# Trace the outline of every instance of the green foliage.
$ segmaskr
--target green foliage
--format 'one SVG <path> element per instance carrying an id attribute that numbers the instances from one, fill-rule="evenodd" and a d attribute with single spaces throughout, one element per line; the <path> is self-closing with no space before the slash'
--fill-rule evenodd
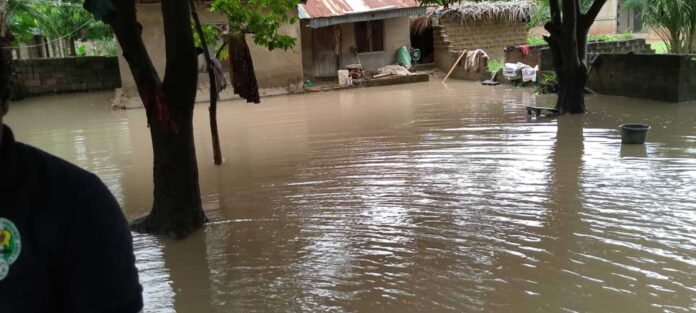
<path id="1" fill-rule="evenodd" d="M 528 36 L 527 40 L 526 41 L 527 45 L 531 46 L 546 45 L 547 43 L 543 38 L 542 36 Z"/>
<path id="2" fill-rule="evenodd" d="M 626 33 L 614 35 L 588 35 L 588 40 L 591 41 L 598 41 L 607 42 L 622 41 L 629 40 L 633 39 L 633 34 L 629 32 Z"/>
<path id="3" fill-rule="evenodd" d="M 220 32 L 215 26 L 211 25 L 202 25 L 203 32 L 206 40 L 205 40 L 208 45 L 220 41 Z M 194 45 L 197 47 L 201 47 L 202 45 L 200 37 L 195 29 L 194 23 L 192 21 L 192 25 L 194 40 Z"/>
<path id="4" fill-rule="evenodd" d="M 81 57 L 86 56 L 87 54 L 87 49 L 85 45 L 78 45 L 77 51 L 77 55 Z"/>
<path id="5" fill-rule="evenodd" d="M 451 4 L 456 2 L 458 1 L 446 0 L 420 0 L 419 2 L 421 6 L 437 6 L 448 7 L 450 3 Z"/>
<path id="6" fill-rule="evenodd" d="M 543 72 L 541 75 L 541 79 L 537 88 L 536 87 L 536 92 L 542 94 L 553 93 L 557 92 L 557 85 L 558 83 L 556 74 L 553 72 Z"/>
<path id="7" fill-rule="evenodd" d="M 537 5 L 537 9 L 530 19 L 527 24 L 527 28 L 529 29 L 542 26 L 551 19 L 550 13 L 549 0 L 533 0 Z M 591 7 L 593 0 L 580 0 L 581 9 L 584 13 Z M 559 1 L 555 0 L 553 1 Z"/>
<path id="8" fill-rule="evenodd" d="M 23 42 L 27 42 L 33 38 L 36 27 L 36 23 L 34 17 L 26 11 L 16 11 L 16 13 L 10 17 L 9 26 L 11 31 L 15 37 L 15 44 Z"/>
<path id="9" fill-rule="evenodd" d="M 663 41 L 658 41 L 660 42 L 655 42 L 651 44 L 651 49 L 655 50 L 655 53 L 658 54 L 665 54 L 669 53 L 669 49 L 667 48 L 667 44 Z"/>
<path id="10" fill-rule="evenodd" d="M 639 12 L 641 19 L 644 24 L 653 28 L 665 43 L 667 48 L 673 53 L 681 53 L 686 54 L 696 52 L 696 1 L 692 0 L 626 0 L 624 3 L 624 9 L 633 9 Z"/>
<path id="11" fill-rule="evenodd" d="M 229 31 L 232 34 L 253 34 L 253 40 L 257 45 L 265 47 L 269 50 L 280 49 L 286 50 L 292 48 L 296 42 L 296 38 L 286 35 L 280 34 L 279 30 L 282 24 L 292 24 L 298 22 L 298 17 L 292 14 L 300 0 L 214 0 L 211 7 L 211 11 L 223 13 L 228 17 Z"/>
<path id="12" fill-rule="evenodd" d="M 499 70 L 503 69 L 504 65 L 504 59 L 489 59 L 488 61 L 488 65 L 487 67 L 489 72 L 494 73 L 498 72 Z"/>
<path id="13" fill-rule="evenodd" d="M 44 1 L 10 0 L 6 6 L 11 9 L 9 13 L 10 27 L 16 38 L 16 42 L 25 42 L 31 39 L 35 33 L 39 33 L 49 38 L 86 39 L 105 39 L 112 38 L 111 28 L 107 25 L 96 21 L 92 18 L 91 14 L 82 8 L 80 1 L 73 0 L 69 1 L 64 0 Z"/>

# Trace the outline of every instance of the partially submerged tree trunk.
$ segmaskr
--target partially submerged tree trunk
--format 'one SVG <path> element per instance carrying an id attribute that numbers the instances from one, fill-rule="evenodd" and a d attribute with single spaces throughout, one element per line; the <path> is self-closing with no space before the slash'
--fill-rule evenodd
<path id="1" fill-rule="evenodd" d="M 209 114 L 211 133 L 213 147 L 214 165 L 222 165 L 222 159 L 216 115 L 217 110 L 218 90 L 217 80 L 215 74 L 215 68 L 209 52 L 208 44 L 196 10 L 194 1 L 190 0 L 193 20 L 198 34 L 201 41 L 201 44 L 206 62 L 206 66 L 209 78 L 210 92 L 210 99 Z"/>
<path id="2" fill-rule="evenodd" d="M 154 202 L 151 214 L 135 221 L 132 226 L 135 231 L 166 235 L 176 238 L 183 238 L 201 227 L 205 223 L 206 219 L 202 209 L 192 124 L 194 104 L 197 86 L 196 56 L 191 28 L 189 2 L 166 0 L 162 2 L 162 9 L 166 42 L 166 69 L 164 82 L 161 82 L 142 41 L 141 34 L 142 26 L 137 22 L 134 1 L 130 0 L 116 0 L 114 13 L 105 12 L 104 7 L 95 7 L 91 1 L 86 1 L 84 6 L 98 18 L 106 20 L 112 27 L 135 79 L 137 88 L 145 106 L 152 139 L 154 158 L 153 178 L 154 182 Z"/>
<path id="3" fill-rule="evenodd" d="M 544 37 L 549 44 L 558 81 L 558 98 L 556 107 L 561 114 L 585 113 L 584 89 L 588 79 L 588 69 L 586 61 L 587 53 L 586 48 L 589 29 L 593 23 L 606 0 L 595 0 L 587 13 L 582 14 L 579 0 L 550 0 L 551 21 L 546 24 L 545 28 L 551 35 Z M 558 4 L 562 1 L 562 7 Z"/>

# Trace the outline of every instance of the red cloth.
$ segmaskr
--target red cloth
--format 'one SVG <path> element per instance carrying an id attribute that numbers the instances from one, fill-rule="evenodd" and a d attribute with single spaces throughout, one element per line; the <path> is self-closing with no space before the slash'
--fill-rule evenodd
<path id="1" fill-rule="evenodd" d="M 526 45 L 520 45 L 519 48 L 521 52 L 523 57 L 525 57 L 529 56 L 530 52 L 529 47 Z"/>

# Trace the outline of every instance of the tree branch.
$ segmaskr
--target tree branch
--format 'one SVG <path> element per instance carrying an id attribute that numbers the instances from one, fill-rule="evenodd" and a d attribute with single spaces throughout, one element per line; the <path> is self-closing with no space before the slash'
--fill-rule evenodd
<path id="1" fill-rule="evenodd" d="M 558 2 L 560 0 L 550 0 L 549 3 L 552 22 L 556 27 L 561 27 L 562 23 L 561 15 L 561 11 Z"/>
<path id="2" fill-rule="evenodd" d="M 606 0 L 594 0 L 594 1 L 588 12 L 584 14 L 582 18 L 583 20 L 583 26 L 587 27 L 588 28 L 593 24 L 599 13 L 606 2 Z"/>
<path id="3" fill-rule="evenodd" d="M 575 36 L 577 25 L 578 13 L 581 13 L 576 11 L 577 3 L 581 0 L 562 0 L 563 21 L 564 35 L 569 36 Z"/>
<path id="4" fill-rule="evenodd" d="M 166 67 L 163 85 L 165 90 L 165 93 L 173 109 L 180 109 L 186 112 L 192 111 L 196 93 L 198 76 L 196 51 L 194 45 L 189 2 L 178 0 L 166 0 L 162 2 L 162 7 L 164 30 L 166 41 Z M 185 105 L 186 107 L 177 108 L 178 104 Z"/>
<path id="5" fill-rule="evenodd" d="M 156 102 L 156 92 L 161 86 L 161 81 L 148 54 L 141 37 L 142 27 L 137 21 L 134 1 L 130 0 L 118 0 L 113 2 L 118 11 L 108 21 L 117 39 L 134 78 L 138 92 L 146 109 L 149 123 L 155 113 L 152 104 Z M 86 9 L 88 4 L 86 1 L 85 5 Z"/>

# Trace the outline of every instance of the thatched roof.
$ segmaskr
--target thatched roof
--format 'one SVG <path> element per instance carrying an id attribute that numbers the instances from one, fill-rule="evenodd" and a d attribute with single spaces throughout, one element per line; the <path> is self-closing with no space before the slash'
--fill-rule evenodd
<path id="1" fill-rule="evenodd" d="M 428 14 L 412 19 L 411 26 L 413 31 L 420 32 L 430 26 L 432 16 L 437 14 L 443 18 L 448 18 L 455 22 L 465 24 L 471 23 L 500 22 L 512 22 L 527 21 L 538 7 L 533 1 L 525 0 L 512 0 L 514 1 L 478 2 L 463 2 L 451 4 L 447 9 L 440 7 L 433 7 L 428 10 Z"/>

